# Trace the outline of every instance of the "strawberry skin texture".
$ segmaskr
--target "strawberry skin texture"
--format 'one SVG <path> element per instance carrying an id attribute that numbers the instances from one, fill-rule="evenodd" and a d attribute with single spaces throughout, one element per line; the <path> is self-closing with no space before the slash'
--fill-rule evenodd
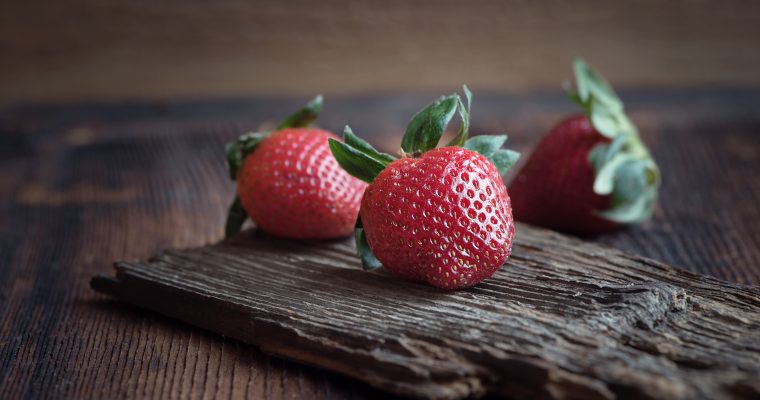
<path id="1" fill-rule="evenodd" d="M 610 196 L 602 196 L 593 192 L 595 173 L 589 159 L 589 153 L 599 143 L 608 143 L 609 139 L 598 133 L 585 115 L 576 115 L 563 120 L 557 125 L 543 138 L 522 168 L 511 182 L 509 188 L 515 220 L 573 234 L 588 235 L 603 233 L 618 229 L 621 225 L 598 216 L 597 213 L 610 207 Z"/>
<path id="2" fill-rule="evenodd" d="M 349 236 L 353 233 L 355 221 L 366 184 L 351 176 L 340 167 L 330 152 L 327 138 L 338 138 L 331 133 L 320 129 L 292 128 L 278 131 L 262 141 L 251 154 L 246 157 L 237 178 L 237 190 L 242 206 L 259 228 L 270 234 L 295 239 L 325 239 Z"/>
<path id="3" fill-rule="evenodd" d="M 404 279 L 426 282 L 439 288 L 452 289 L 471 286 L 493 275 L 504 263 L 510 254 L 514 232 L 510 201 L 505 185 L 493 164 L 480 154 L 460 147 L 446 147 L 429 151 L 416 158 L 404 158 L 391 162 L 366 189 L 361 205 L 360 214 L 368 243 L 374 254 L 391 273 Z"/>

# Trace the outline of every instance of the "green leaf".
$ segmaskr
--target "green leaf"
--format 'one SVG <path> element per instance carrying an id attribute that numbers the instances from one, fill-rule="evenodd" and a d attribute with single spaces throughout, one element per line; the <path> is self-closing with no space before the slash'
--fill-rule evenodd
<path id="1" fill-rule="evenodd" d="M 563 88 L 566 94 L 571 101 L 576 104 L 584 110 L 586 114 L 590 114 L 589 109 L 589 104 L 580 98 L 579 94 L 576 90 L 572 88 L 570 81 L 563 81 Z"/>
<path id="2" fill-rule="evenodd" d="M 328 139 L 330 149 L 338 164 L 351 175 L 368 183 L 372 181 L 389 163 L 378 160 L 351 146 L 346 143 L 333 139 Z"/>
<path id="3" fill-rule="evenodd" d="M 597 131 L 605 137 L 613 138 L 619 135 L 635 134 L 635 128 L 623 111 L 623 103 L 606 80 L 597 73 L 582 60 L 578 58 L 574 60 L 573 67 L 576 79 L 577 90 L 567 87 L 565 89 L 570 99 L 582 108 Z"/>
<path id="4" fill-rule="evenodd" d="M 260 142 L 266 138 L 269 137 L 270 133 L 246 133 L 239 138 L 237 142 L 244 157 L 251 153 Z"/>
<path id="5" fill-rule="evenodd" d="M 288 128 L 300 128 L 307 127 L 316 120 L 321 112 L 323 103 L 323 99 L 322 95 L 318 95 L 304 107 L 289 116 L 281 123 L 277 126 L 277 130 Z"/>
<path id="6" fill-rule="evenodd" d="M 419 154 L 435 148 L 458 107 L 461 102 L 457 93 L 453 95 L 442 97 L 429 105 L 415 115 L 409 123 L 402 141 L 402 148 L 404 152 L 411 154 Z"/>
<path id="7" fill-rule="evenodd" d="M 229 174 L 232 181 L 236 180 L 238 172 L 247 156 L 254 151 L 257 145 L 264 139 L 269 136 L 269 133 L 247 133 L 240 136 L 237 141 L 228 143 L 225 146 L 225 150 Z"/>
<path id="8" fill-rule="evenodd" d="M 511 150 L 501 148 L 507 139 L 507 135 L 481 135 L 468 139 L 464 147 L 470 150 L 475 151 L 481 154 L 494 164 L 501 176 L 518 161 L 520 154 Z"/>
<path id="9" fill-rule="evenodd" d="M 606 161 L 607 154 L 609 145 L 605 143 L 600 143 L 595 146 L 589 153 L 589 161 L 597 174 Z"/>
<path id="10" fill-rule="evenodd" d="M 490 157 L 503 146 L 507 139 L 507 135 L 479 135 L 471 138 L 467 140 L 463 147 L 477 152 L 488 158 Z"/>
<path id="11" fill-rule="evenodd" d="M 596 102 L 592 99 L 589 109 L 590 120 L 594 128 L 601 134 L 606 137 L 611 138 L 624 134 L 628 134 L 624 130 L 620 122 L 620 110 L 612 111 L 601 103 Z"/>
<path id="12" fill-rule="evenodd" d="M 622 102 L 606 80 L 589 66 L 583 59 L 576 58 L 573 63 L 573 68 L 576 80 L 578 98 L 584 103 L 588 103 L 592 97 L 612 110 L 622 110 L 623 106 Z"/>
<path id="13" fill-rule="evenodd" d="M 634 201 L 620 205 L 599 213 L 600 216 L 615 222 L 625 224 L 634 224 L 643 222 L 650 218 L 653 213 L 657 192 L 652 188 L 641 193 Z"/>
<path id="14" fill-rule="evenodd" d="M 623 165 L 623 164 L 636 159 L 635 155 L 625 152 L 621 152 L 614 155 L 608 162 L 604 163 L 596 175 L 593 186 L 593 191 L 599 195 L 607 195 L 612 193 L 615 185 L 615 178 L 618 168 Z"/>
<path id="15" fill-rule="evenodd" d="M 366 155 L 375 159 L 380 162 L 387 164 L 397 159 L 396 158 L 386 153 L 380 152 L 364 140 L 355 135 L 349 126 L 347 125 L 344 129 L 343 137 L 344 143 L 360 151 Z"/>
<path id="16" fill-rule="evenodd" d="M 650 157 L 628 160 L 620 165 L 614 171 L 612 196 L 612 206 L 607 210 L 601 212 L 600 216 L 619 223 L 631 224 L 643 222 L 651 216 L 653 212 L 660 180 L 658 167 Z M 624 155 L 629 153 L 619 153 Z"/>
<path id="17" fill-rule="evenodd" d="M 230 142 L 225 145 L 225 149 L 226 157 L 230 179 L 234 181 L 242 164 L 242 157 L 241 152 L 239 148 L 235 142 Z"/>
<path id="18" fill-rule="evenodd" d="M 471 109 L 472 97 L 472 93 L 469 89 L 467 85 L 465 84 L 462 89 L 465 95 L 465 97 L 467 101 L 467 111 L 469 112 Z"/>
<path id="19" fill-rule="evenodd" d="M 472 99 L 472 93 L 466 85 L 463 85 L 463 92 L 464 92 L 467 104 L 465 105 L 458 97 L 458 109 L 461 120 L 461 124 L 458 133 L 446 146 L 463 146 L 467 139 L 469 134 L 471 105 Z"/>
<path id="20" fill-rule="evenodd" d="M 229 207 L 228 214 L 225 226 L 225 238 L 231 237 L 239 232 L 246 219 L 249 216 L 243 208 L 241 203 L 238 197 L 236 196 L 233 202 Z"/>
<path id="21" fill-rule="evenodd" d="M 660 182 L 659 170 L 651 157 L 644 147 L 631 146 L 631 135 L 620 135 L 608 144 L 597 145 L 589 154 L 589 159 L 596 172 L 594 184 L 594 192 L 600 195 L 611 195 L 611 208 L 598 214 L 602 217 L 618 223 L 631 224 L 643 222 L 652 215 Z"/>
<path id="22" fill-rule="evenodd" d="M 504 149 L 500 149 L 493 153 L 489 158 L 489 159 L 496 167 L 500 175 L 504 175 L 518 160 L 521 155 L 517 152 L 512 150 Z"/>
<path id="23" fill-rule="evenodd" d="M 361 260 L 363 269 L 366 271 L 374 270 L 382 267 L 382 263 L 376 258 L 368 244 L 360 217 L 357 217 L 357 222 L 356 220 L 354 235 L 357 252 Z"/>
<path id="24" fill-rule="evenodd" d="M 601 143 L 596 145 L 589 153 L 589 160 L 596 173 L 599 173 L 603 166 L 608 162 L 616 155 L 626 150 L 626 145 L 628 142 L 629 138 L 623 135 L 614 138 L 611 143 Z"/>
<path id="25" fill-rule="evenodd" d="M 624 204 L 633 202 L 639 197 L 641 193 L 647 189 L 648 183 L 645 160 L 636 160 L 627 162 L 619 166 L 615 173 L 614 182 L 614 189 L 612 193 L 613 197 L 613 204 Z"/>

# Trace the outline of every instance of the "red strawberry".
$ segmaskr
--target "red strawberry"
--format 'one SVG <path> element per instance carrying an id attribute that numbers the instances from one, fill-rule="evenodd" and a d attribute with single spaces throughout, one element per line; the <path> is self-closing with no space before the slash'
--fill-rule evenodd
<path id="1" fill-rule="evenodd" d="M 514 233 L 510 202 L 504 183 L 494 165 L 479 153 L 459 147 L 446 147 L 429 151 L 416 158 L 404 158 L 391 162 L 369 185 L 362 200 L 360 215 L 369 246 L 380 261 L 390 272 L 402 278 L 424 281 L 436 286 L 450 289 L 469 286 L 491 276 L 508 259 Z"/>
<path id="2" fill-rule="evenodd" d="M 510 184 L 510 190 L 515 217 L 523 222 L 551 228 L 560 231 L 583 234 L 603 232 L 617 228 L 618 224 L 599 216 L 596 212 L 610 208 L 611 196 L 602 196 L 593 192 L 595 172 L 588 158 L 589 153 L 596 145 L 609 143 L 609 139 L 596 132 L 585 115 L 578 115 L 563 120 L 547 134 Z"/>
<path id="3" fill-rule="evenodd" d="M 509 257 L 514 231 L 509 195 L 500 175 L 519 157 L 516 153 L 500 149 L 507 136 L 481 136 L 467 140 L 470 92 L 465 87 L 468 103 L 466 108 L 457 94 L 439 99 L 416 115 L 407 129 L 402 145 L 405 156 L 399 160 L 378 151 L 346 129 L 344 143 L 331 140 L 330 146 L 337 160 L 349 173 L 370 183 L 363 196 L 356 232 L 357 247 L 366 270 L 383 266 L 394 275 L 409 280 L 425 282 L 440 288 L 451 289 L 471 286 L 493 275 Z M 463 121 L 459 134 L 446 148 L 435 148 L 444 130 L 458 109 Z"/>
<path id="4" fill-rule="evenodd" d="M 338 138 L 331 133 L 323 130 L 306 128 L 317 116 L 321 108 L 321 98 L 318 98 L 304 109 L 291 116 L 272 133 L 243 135 L 237 142 L 228 145 L 228 156 L 232 178 L 237 180 L 237 197 L 230 210 L 227 226 L 227 236 L 232 235 L 239 230 L 247 215 L 264 231 L 278 236 L 301 239 L 318 239 L 342 237 L 351 234 L 358 211 L 362 193 L 366 184 L 343 171 L 329 151 L 328 140 Z"/>
<path id="5" fill-rule="evenodd" d="M 569 96 L 585 110 L 585 114 L 570 117 L 560 122 L 541 141 L 510 184 L 509 191 L 512 199 L 515 218 L 520 221 L 574 234 L 596 234 L 611 231 L 624 225 L 643 222 L 651 216 L 655 203 L 660 180 L 659 170 L 641 141 L 635 128 L 623 111 L 622 103 L 607 83 L 581 60 L 576 60 L 574 66 L 578 89 Z"/>

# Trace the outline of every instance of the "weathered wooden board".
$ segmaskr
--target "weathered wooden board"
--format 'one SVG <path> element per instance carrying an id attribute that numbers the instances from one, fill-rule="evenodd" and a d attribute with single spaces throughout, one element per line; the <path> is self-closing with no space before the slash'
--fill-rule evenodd
<path id="1" fill-rule="evenodd" d="M 760 396 L 760 290 L 680 270 L 654 261 L 529 226 L 519 225 L 512 258 L 494 277 L 470 289 L 447 293 L 427 286 L 401 281 L 381 272 L 362 272 L 350 241 L 311 243 L 289 242 L 249 232 L 227 242 L 194 249 L 167 251 L 146 262 L 116 262 L 116 277 L 94 277 L 91 287 L 123 300 L 260 347 L 266 352 L 341 373 L 394 393 L 425 398 L 457 398 L 482 395 L 559 398 L 723 398 Z"/>

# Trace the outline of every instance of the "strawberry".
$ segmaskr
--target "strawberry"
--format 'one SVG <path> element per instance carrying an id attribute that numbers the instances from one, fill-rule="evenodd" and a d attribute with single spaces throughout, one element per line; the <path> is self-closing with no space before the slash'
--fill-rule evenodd
<path id="1" fill-rule="evenodd" d="M 585 235 L 598 234 L 614 230 L 626 225 L 641 223 L 652 215 L 660 182 L 660 172 L 649 152 L 642 142 L 635 127 L 623 111 L 623 104 L 607 82 L 580 59 L 575 59 L 574 66 L 577 90 L 568 90 L 569 97 L 583 109 L 585 113 L 564 119 L 545 136 L 511 182 L 509 188 L 515 218 L 520 221 L 569 233 Z"/>
<path id="2" fill-rule="evenodd" d="M 322 239 L 348 236 L 353 232 L 362 194 L 366 184 L 343 171 L 329 151 L 328 139 L 338 139 L 334 134 L 320 129 L 307 128 L 321 112 L 321 97 L 318 97 L 305 108 L 292 115 L 279 125 L 276 131 L 267 133 L 251 133 L 243 135 L 236 141 L 227 145 L 227 155 L 232 180 L 237 180 L 237 196 L 230 209 L 226 229 L 227 236 L 237 233 L 248 215 L 261 230 L 274 235 L 298 239 Z"/>
<path id="3" fill-rule="evenodd" d="M 408 280 L 424 282 L 443 289 L 453 289 L 471 286 L 493 275 L 509 257 L 514 231 L 510 202 L 501 174 L 516 161 L 518 154 L 501 148 L 507 136 L 479 136 L 468 140 L 470 92 L 465 86 L 467 108 L 457 94 L 441 98 L 418 113 L 411 121 L 402 141 L 402 158 L 398 159 L 376 150 L 366 142 L 356 137 L 347 126 L 343 142 L 330 139 L 330 147 L 339 164 L 351 174 L 369 183 L 363 195 L 355 236 L 358 251 L 365 269 L 373 269 L 382 266 L 395 276 Z M 435 148 L 457 109 L 462 120 L 458 135 L 444 148 Z"/>

